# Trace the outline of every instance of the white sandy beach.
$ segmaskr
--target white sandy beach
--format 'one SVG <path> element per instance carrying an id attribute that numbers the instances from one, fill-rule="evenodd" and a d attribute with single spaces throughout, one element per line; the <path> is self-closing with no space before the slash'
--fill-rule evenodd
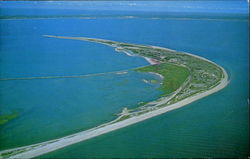
<path id="1" fill-rule="evenodd" d="M 12 158 L 32 158 L 46 153 L 51 152 L 64 147 L 95 137 L 115 130 L 128 126 L 159 115 L 172 110 L 177 109 L 193 102 L 218 91 L 225 87 L 228 83 L 228 78 L 227 74 L 223 68 L 222 68 L 224 73 L 224 77 L 221 81 L 220 84 L 208 91 L 189 97 L 181 101 L 171 105 L 143 114 L 139 116 L 137 116 L 115 123 L 105 126 L 84 131 L 55 140 L 51 140 L 40 144 L 35 144 L 40 146 L 38 146 L 34 148 L 30 148 L 35 145 L 25 146 L 28 151 L 9 157 Z"/>
<path id="2" fill-rule="evenodd" d="M 187 53 L 185 53 L 194 57 L 199 58 L 203 60 L 205 60 L 214 64 L 222 69 L 224 76 L 223 78 L 218 85 L 210 90 L 189 97 L 185 99 L 171 105 L 157 109 L 147 113 L 137 116 L 135 116 L 125 120 L 113 123 L 112 122 L 104 124 L 100 126 L 87 130 L 77 133 L 64 137 L 54 140 L 47 141 L 45 142 L 27 146 L 1 151 L 0 154 L 17 150 L 25 150 L 25 151 L 10 157 L 8 158 L 31 158 L 39 156 L 59 149 L 79 142 L 110 132 L 142 121 L 159 115 L 184 106 L 204 97 L 216 92 L 222 89 L 229 83 L 228 78 L 228 76 L 225 70 L 220 66 L 211 61 L 201 57 Z M 171 49 L 169 49 L 158 47 L 153 46 L 151 47 L 158 48 L 169 50 Z M 152 60 L 147 60 L 152 64 L 156 64 L 151 61 Z M 165 104 L 167 103 L 163 103 L 160 100 L 161 104 Z"/>
<path id="3" fill-rule="evenodd" d="M 163 108 L 155 110 L 151 112 L 146 113 L 139 116 L 136 116 L 123 121 L 122 121 L 109 125 L 89 131 L 85 131 L 72 135 L 64 137 L 52 143 L 49 143 L 50 141 L 44 143 L 39 146 L 34 148 L 29 151 L 10 157 L 11 158 L 32 158 L 61 148 L 89 139 L 121 128 L 134 124 L 139 122 L 153 117 L 164 113 L 184 106 L 192 102 L 218 91 L 223 88 L 228 84 L 227 77 L 225 77 L 218 86 L 208 91 L 185 99 L 179 102 Z"/>

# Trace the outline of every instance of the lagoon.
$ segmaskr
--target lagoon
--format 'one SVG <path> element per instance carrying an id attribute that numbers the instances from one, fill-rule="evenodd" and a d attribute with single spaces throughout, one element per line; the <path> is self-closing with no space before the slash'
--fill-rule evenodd
<path id="1" fill-rule="evenodd" d="M 72 36 L 80 36 L 93 37 L 133 43 L 155 45 L 188 52 L 205 57 L 219 64 L 228 70 L 231 81 L 228 87 L 221 91 L 185 107 L 123 129 L 47 154 L 43 157 L 113 157 L 117 156 L 132 157 L 200 157 L 205 155 L 210 157 L 241 156 L 247 155 L 249 146 L 247 142 L 248 136 L 248 112 L 247 102 L 248 96 L 248 48 L 246 44 L 248 40 L 248 25 L 246 20 L 221 20 L 191 19 L 187 20 L 179 19 L 147 19 L 143 18 L 131 19 L 104 18 L 90 19 L 62 19 L 55 19 L 1 20 L 1 25 L 7 34 L 3 36 L 6 40 L 1 51 L 3 61 L 9 61 L 1 65 L 1 78 L 11 77 L 38 76 L 59 75 L 84 74 L 133 68 L 147 64 L 144 59 L 131 57 L 122 54 L 118 54 L 110 48 L 96 44 L 56 39 L 44 39 L 41 35 L 46 34 Z M 79 94 L 84 94 L 80 88 L 86 88 L 85 83 L 88 79 L 76 79 L 67 81 L 61 80 L 37 81 L 28 82 L 30 86 L 23 84 L 28 81 L 17 82 L 14 86 L 8 81 L 2 82 L 1 93 L 7 91 L 7 97 L 1 96 L 2 100 L 11 97 L 25 100 L 24 95 L 27 99 L 32 95 L 32 91 L 37 92 L 42 89 L 46 92 L 44 85 L 49 86 L 52 92 L 57 90 L 67 96 L 69 92 L 64 90 L 74 90 L 75 101 L 72 105 L 81 109 L 77 103 L 81 103 L 83 99 L 89 99 L 86 96 L 81 100 Z M 138 92 L 134 92 L 133 96 L 142 91 L 145 95 L 140 94 L 132 103 L 131 108 L 142 100 L 150 100 L 160 95 L 156 85 L 151 85 L 148 91 L 142 89 L 147 85 L 139 80 L 149 75 L 133 73 L 128 80 L 132 82 L 127 89 L 128 94 L 138 86 Z M 48 108 L 50 104 L 55 111 L 61 110 L 56 106 L 55 99 L 60 99 L 62 94 L 51 96 L 44 94 L 47 100 L 47 107 L 39 106 L 48 116 L 53 117 Z M 87 84 L 89 90 L 93 90 L 93 94 L 98 97 L 95 93 L 98 78 L 105 79 L 111 78 L 116 80 L 120 76 L 97 77 L 89 79 L 92 85 Z M 7 147 L 15 147 L 26 143 L 17 141 L 1 139 Z M 95 119 L 96 123 L 113 118 L 112 113 L 101 119 L 97 119 L 90 114 L 91 120 Z M 36 100 L 28 102 L 26 106 L 39 102 L 40 95 L 36 95 Z M 19 84 L 20 89 L 10 96 L 12 88 Z M 64 111 L 67 103 L 71 105 L 72 100 L 61 101 Z M 69 133 L 73 129 L 62 127 L 66 131 L 57 136 Z M 38 110 L 34 108 L 26 112 L 27 116 Z M 30 143 L 47 139 L 46 136 L 42 139 L 28 140 Z M 83 47 L 87 52 L 87 59 L 82 56 Z M 120 111 L 123 105 L 117 106 L 113 112 Z M 8 126 L 20 120 L 21 117 L 11 121 Z M 6 109 L 13 105 L 7 99 Z M 59 120 L 63 123 L 68 121 L 60 117 L 54 121 Z M 125 89 L 124 87 L 112 88 L 110 95 L 114 89 Z M 127 102 L 124 97 L 119 103 Z M 10 64 L 19 66 L 9 68 Z M 106 90 L 113 85 L 107 84 Z M 74 119 L 79 120 L 80 115 Z M 20 49 L 23 54 L 18 54 Z M 20 62 L 19 58 L 25 60 Z M 147 78 L 157 78 L 151 76 Z M 34 89 L 29 92 L 29 88 Z M 53 133 L 50 137 L 55 137 Z M 113 98 L 109 95 L 108 99 Z M 20 29 L 16 29 L 17 25 Z M 78 110 L 67 109 L 73 111 Z"/>

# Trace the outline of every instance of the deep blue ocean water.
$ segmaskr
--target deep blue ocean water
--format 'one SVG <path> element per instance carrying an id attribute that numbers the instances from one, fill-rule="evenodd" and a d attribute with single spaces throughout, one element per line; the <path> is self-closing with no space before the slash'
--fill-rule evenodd
<path id="1" fill-rule="evenodd" d="M 129 57 L 123 54 L 118 54 L 111 48 L 99 44 L 70 40 L 45 38 L 40 35 L 47 34 L 69 36 L 81 36 L 107 39 L 124 42 L 155 45 L 188 52 L 205 57 L 223 66 L 228 72 L 230 76 L 230 84 L 221 91 L 181 108 L 128 127 L 62 149 L 43 156 L 48 157 L 83 157 L 93 158 L 98 157 L 180 157 L 236 157 L 249 155 L 249 130 L 248 121 L 249 111 L 248 102 L 249 94 L 248 90 L 249 86 L 248 20 L 198 19 L 149 19 L 145 18 L 129 19 L 105 18 L 89 19 L 67 18 L 55 19 L 1 20 L 1 29 L 3 29 L 1 53 L 1 78 L 16 77 L 87 74 L 92 73 L 114 71 L 142 66 L 147 64 L 144 60 L 138 57 Z M 138 102 L 156 99 L 160 93 L 157 85 L 147 85 L 140 79 L 147 78 L 158 78 L 151 75 L 133 72 L 123 75 L 112 75 L 93 77 L 81 79 L 57 79 L 26 81 L 1 81 L 1 103 L 5 109 L 18 109 L 21 113 L 20 117 L 10 122 L 1 128 L 1 148 L 18 146 L 61 136 L 87 128 L 114 118 L 113 113 L 119 112 L 124 105 L 135 106 Z M 28 137 L 24 133 L 33 132 Z M 14 134 L 19 137 L 13 139 Z M 88 107 L 82 106 L 84 102 Z M 87 124 L 82 125 L 81 120 Z"/>

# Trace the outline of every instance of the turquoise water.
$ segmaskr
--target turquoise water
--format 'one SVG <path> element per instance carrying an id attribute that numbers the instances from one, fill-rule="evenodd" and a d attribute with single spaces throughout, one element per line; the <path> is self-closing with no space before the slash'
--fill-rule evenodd
<path id="1" fill-rule="evenodd" d="M 1 148 L 6 148 L 20 146 L 39 142 L 64 136 L 83 130 L 94 127 L 101 124 L 115 119 L 117 113 L 121 112 L 122 107 L 133 108 L 141 102 L 143 101 L 147 102 L 157 99 L 161 92 L 156 88 L 159 88 L 159 84 L 145 84 L 142 79 L 155 79 L 159 80 L 158 76 L 147 74 L 142 74 L 131 71 L 129 73 L 120 75 L 114 74 L 84 78 L 62 79 L 29 80 L 11 81 L 3 81 L 0 83 L 1 89 L 1 113 L 8 114 L 12 111 L 16 111 L 20 114 L 17 118 L 2 126 L 1 127 Z"/>
<path id="2" fill-rule="evenodd" d="M 93 22 L 89 21 L 85 22 L 82 20 L 66 20 L 44 19 L 42 20 L 1 20 L 1 67 L 1 78 L 25 77 L 42 76 L 51 76 L 56 75 L 60 76 L 67 75 L 79 75 L 104 72 L 116 71 L 148 65 L 148 64 L 143 58 L 137 57 L 131 58 L 124 54 L 120 54 L 114 51 L 114 49 L 110 47 L 98 44 L 86 42 L 48 38 L 41 36 L 47 34 L 57 35 L 90 36 L 91 32 L 93 36 L 97 36 L 96 33 L 97 28 L 90 26 Z M 86 28 L 90 28 L 87 31 Z"/>
<path id="3" fill-rule="evenodd" d="M 139 73 L 131 70 L 132 68 L 149 65 L 142 57 L 130 57 L 122 53 L 115 52 L 113 48 L 98 44 L 80 41 L 57 39 L 43 37 L 44 34 L 62 34 L 56 26 L 60 26 L 65 21 L 49 20 L 44 20 L 1 20 L 1 24 L 3 33 L 1 37 L 3 42 L 1 49 L 1 78 L 37 77 L 83 75 L 124 70 L 131 69 L 125 74 L 118 74 L 114 73 L 82 78 L 36 79 L 38 80 L 12 80 L 0 82 L 1 108 L 0 115 L 16 112 L 19 114 L 17 118 L 1 126 L 0 147 L 3 149 L 10 148 L 32 144 L 60 137 L 91 128 L 115 119 L 117 114 L 125 107 L 132 108 L 136 107 L 141 102 L 148 102 L 157 99 L 162 92 L 158 89 L 160 84 L 147 84 L 142 79 L 153 79 L 160 80 L 159 76 L 145 73 Z M 72 30 L 72 26 L 63 31 L 73 35 L 76 32 L 81 32 L 81 27 Z M 78 21 L 79 25 L 86 25 Z M 46 25 L 49 23 L 53 25 Z"/>
<path id="4" fill-rule="evenodd" d="M 248 100 L 249 94 L 248 90 L 249 86 L 248 44 L 248 22 L 245 20 L 234 21 L 224 20 L 168 20 L 132 19 L 128 20 L 106 19 L 96 19 L 92 21 L 98 26 L 102 23 L 103 26 L 98 33 L 99 37 L 121 41 L 135 43 L 157 45 L 165 47 L 188 52 L 205 57 L 223 66 L 228 72 L 230 76 L 230 84 L 223 90 L 180 109 L 173 111 L 114 132 L 97 137 L 93 139 L 76 144 L 48 154 L 42 157 L 89 157 L 91 158 L 100 157 L 112 158 L 120 156 L 125 157 L 208 157 L 236 157 L 249 155 L 249 131 L 248 120 L 249 115 Z"/>
<path id="5" fill-rule="evenodd" d="M 223 90 L 180 109 L 173 111 L 123 129 L 52 152 L 41 157 L 63 158 L 84 157 L 92 158 L 99 157 L 180 157 L 236 157 L 249 155 L 248 116 L 249 110 L 247 100 L 249 96 L 248 49 L 248 22 L 244 20 L 212 20 L 202 19 L 198 20 L 168 19 L 148 19 L 144 18 L 132 19 L 101 18 L 89 19 L 62 18 L 55 19 L 0 20 L 4 35 L 0 36 L 3 42 L 1 50 L 1 66 L 1 78 L 17 77 L 88 74 L 93 73 L 114 71 L 147 65 L 144 59 L 137 57 L 129 57 L 123 54 L 119 54 L 107 46 L 72 40 L 42 38 L 43 34 L 71 36 L 82 36 L 107 39 L 133 43 L 155 45 L 188 52 L 205 57 L 223 66 L 230 73 L 230 84 Z M 120 111 L 124 106 L 133 107 L 140 101 L 148 101 L 158 98 L 161 92 L 157 89 L 159 85 L 148 85 L 142 82 L 142 78 L 158 78 L 148 74 L 142 74 L 131 71 L 127 74 L 121 75 L 109 75 L 79 79 L 59 79 L 24 81 L 0 81 L 1 89 L 2 113 L 17 109 L 22 114 L 1 128 L 1 149 L 23 145 L 61 136 L 82 130 L 103 122 L 114 119 L 114 114 Z"/>

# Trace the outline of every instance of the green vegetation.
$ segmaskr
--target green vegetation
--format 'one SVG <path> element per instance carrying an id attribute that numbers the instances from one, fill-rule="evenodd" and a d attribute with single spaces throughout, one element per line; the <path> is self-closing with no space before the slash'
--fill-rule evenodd
<path id="1" fill-rule="evenodd" d="M 146 57 L 154 61 L 157 65 L 153 65 L 135 69 L 136 71 L 143 72 L 154 72 L 162 75 L 164 78 L 160 89 L 163 91 L 163 97 L 159 99 L 155 102 L 150 102 L 141 104 L 135 109 L 130 110 L 126 116 L 122 116 L 118 121 L 119 121 L 154 110 L 159 108 L 164 107 L 182 100 L 186 98 L 211 89 L 218 85 L 221 81 L 224 76 L 223 71 L 219 66 L 205 59 L 200 58 L 190 55 L 186 53 L 176 51 L 163 48 L 143 45 L 136 44 L 124 43 L 108 40 L 90 38 L 78 37 L 71 37 L 55 36 L 45 35 L 49 37 L 68 39 L 82 40 L 99 43 L 110 46 L 116 48 L 120 52 L 128 52 L 134 55 Z M 150 83 L 155 83 L 158 81 L 151 80 Z M 158 103 L 162 101 L 163 100 L 165 102 L 159 105 Z"/>
<path id="2" fill-rule="evenodd" d="M 174 103 L 196 94 L 209 90 L 214 87 L 218 85 L 223 77 L 223 73 L 222 69 L 215 64 L 209 61 L 184 53 L 162 48 L 143 45 L 134 44 L 117 42 L 109 40 L 79 37 L 48 36 L 46 37 L 51 37 L 69 39 L 82 40 L 100 43 L 113 47 L 117 48 L 122 52 L 127 52 L 131 53 L 135 55 L 146 57 L 152 59 L 159 64 L 152 66 L 147 66 L 135 70 L 142 72 L 155 72 L 161 74 L 164 78 L 161 88 L 164 92 L 163 96 L 169 98 L 168 102 L 165 103 L 164 106 Z M 144 105 L 145 109 L 153 108 L 155 104 L 148 103 Z M 156 107 L 162 107 L 161 105 Z"/>
<path id="3" fill-rule="evenodd" d="M 18 116 L 18 113 L 15 112 L 7 115 L 0 115 L 0 125 L 6 124 L 6 123 L 15 118 Z"/>
<path id="4" fill-rule="evenodd" d="M 130 118 L 130 115 L 125 115 L 123 116 L 119 119 L 115 122 L 117 122 Z"/>
<path id="5" fill-rule="evenodd" d="M 21 149 L 19 150 L 12 151 L 6 152 L 1 154 L 1 156 L 5 158 L 18 154 L 26 151 L 26 149 Z"/>
<path id="6" fill-rule="evenodd" d="M 166 63 L 163 63 L 159 65 L 153 65 L 140 68 L 136 69 L 136 71 L 143 72 L 153 72 L 161 74 L 164 77 L 162 87 L 161 85 L 161 89 L 164 93 L 164 96 L 169 94 L 177 90 L 188 77 L 190 74 L 188 69 L 184 67 Z"/>
<path id="7" fill-rule="evenodd" d="M 150 80 L 150 83 L 156 84 L 160 82 L 159 80 Z"/>
<path id="8" fill-rule="evenodd" d="M 172 104 L 180 101 L 196 94 L 212 89 L 220 83 L 224 76 L 222 68 L 215 64 L 207 60 L 200 58 L 184 53 L 162 48 L 142 45 L 123 43 L 108 40 L 98 39 L 79 37 L 69 37 L 59 36 L 43 35 L 47 37 L 80 40 L 82 40 L 104 44 L 116 48 L 120 52 L 128 52 L 132 54 L 149 58 L 156 63 L 152 65 L 135 69 L 136 71 L 143 72 L 152 72 L 160 74 L 164 77 L 161 87 L 163 94 L 161 98 L 155 101 L 146 103 L 142 102 L 138 103 L 137 108 L 128 110 L 125 107 L 122 112 L 117 119 L 107 124 L 118 122 L 131 118 L 131 117 L 141 115 L 163 107 L 168 106 Z M 5 156 L 5 158 L 30 150 L 26 148 L 20 148 L 22 149 L 13 150 L 0 154 L 0 158 Z M 0 125 L 4 124 L 13 119 L 17 117 L 18 113 L 12 113 L 12 114 L 0 116 Z M 124 85 L 129 81 L 125 80 L 120 83 L 116 85 Z M 150 80 L 149 83 L 158 83 L 158 80 Z M 43 144 L 35 145 L 30 148 L 34 148 L 37 146 L 43 146 Z M 57 142 L 54 140 L 50 142 Z M 102 127 L 106 124 L 99 126 Z"/>
<path id="9" fill-rule="evenodd" d="M 214 87 L 218 85 L 223 77 L 223 73 L 222 69 L 215 64 L 203 59 L 199 58 L 193 56 L 188 54 L 167 49 L 143 45 L 123 43 L 113 41 L 96 39 L 85 39 L 84 40 L 105 44 L 114 47 L 119 48 L 119 51 L 129 52 L 135 55 L 142 56 L 155 60 L 158 64 L 136 69 L 136 71 L 145 72 L 153 72 L 161 74 L 164 78 L 161 88 L 165 94 L 161 95 L 170 99 L 163 105 L 157 107 L 159 108 L 175 103 L 193 95 L 209 90 Z M 155 108 L 155 104 L 148 103 L 143 106 L 145 108 L 144 112 L 138 109 L 133 110 L 133 113 L 137 113 L 135 112 L 138 111 L 142 114 L 146 112 L 152 108 Z"/>
<path id="10" fill-rule="evenodd" d="M 139 107 L 143 106 L 149 102 L 139 102 L 137 105 L 137 107 Z"/>

